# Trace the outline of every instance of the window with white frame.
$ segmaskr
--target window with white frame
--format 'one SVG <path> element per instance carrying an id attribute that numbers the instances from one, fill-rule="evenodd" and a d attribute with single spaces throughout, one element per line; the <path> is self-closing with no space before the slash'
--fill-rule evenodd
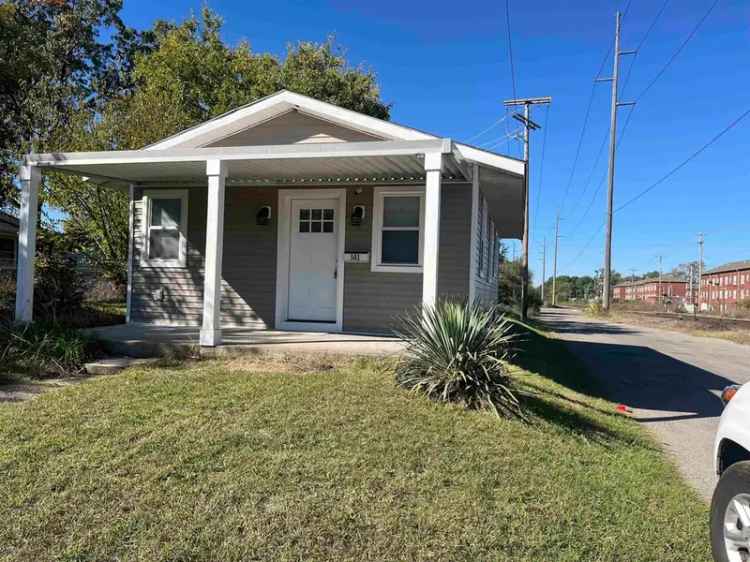
<path id="1" fill-rule="evenodd" d="M 185 267 L 186 259 L 188 190 L 145 190 L 143 196 L 143 215 L 142 220 L 144 240 L 141 262 L 143 266 Z"/>
<path id="2" fill-rule="evenodd" d="M 375 188 L 373 211 L 373 257 L 371 264 L 371 271 L 394 272 L 421 272 L 424 234 L 424 191 L 411 188 L 400 190 L 396 188 Z"/>

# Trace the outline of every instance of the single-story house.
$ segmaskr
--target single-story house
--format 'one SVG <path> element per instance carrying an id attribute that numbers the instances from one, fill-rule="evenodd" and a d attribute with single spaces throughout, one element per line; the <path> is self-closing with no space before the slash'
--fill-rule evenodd
<path id="1" fill-rule="evenodd" d="M 51 170 L 79 175 L 115 189 L 126 189 L 130 197 L 130 245 L 127 322 L 200 327 L 200 345 L 219 346 L 222 327 L 239 326 L 323 332 L 384 332 L 392 328 L 395 318 L 411 307 L 451 296 L 495 303 L 498 270 L 497 237 L 520 238 L 524 225 L 524 162 L 287 91 L 281 91 L 138 150 L 74 153 L 29 154 L 21 173 L 23 188 L 16 316 L 21 321 L 31 320 L 37 197 L 41 173 Z"/>
<path id="2" fill-rule="evenodd" d="M 0 211 L 0 271 L 9 270 L 15 270 L 17 266 L 16 260 L 17 252 L 17 243 L 19 227 L 19 220 L 14 216 L 4 212 Z"/>

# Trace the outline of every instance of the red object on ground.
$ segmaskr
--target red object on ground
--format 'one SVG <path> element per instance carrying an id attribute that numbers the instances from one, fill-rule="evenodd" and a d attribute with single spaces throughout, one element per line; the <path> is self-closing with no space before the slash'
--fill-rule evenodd
<path id="1" fill-rule="evenodd" d="M 616 407 L 616 411 L 621 413 L 625 413 L 629 414 L 632 413 L 632 409 L 623 404 L 618 404 Z"/>

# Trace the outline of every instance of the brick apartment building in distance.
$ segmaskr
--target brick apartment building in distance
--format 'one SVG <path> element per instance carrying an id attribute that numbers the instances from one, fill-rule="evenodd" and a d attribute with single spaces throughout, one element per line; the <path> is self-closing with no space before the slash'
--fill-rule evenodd
<path id="1" fill-rule="evenodd" d="M 661 300 L 676 303 L 680 303 L 684 302 L 688 291 L 688 281 L 671 276 L 662 276 L 661 283 L 658 278 L 651 278 L 635 281 L 623 282 L 613 287 L 613 297 L 614 301 L 627 302 L 639 301 L 657 305 Z"/>
<path id="2" fill-rule="evenodd" d="M 700 308 L 705 311 L 712 312 L 730 312 L 736 310 L 739 303 L 746 301 L 750 302 L 750 260 L 744 260 L 729 263 L 719 266 L 704 272 L 701 281 Z"/>

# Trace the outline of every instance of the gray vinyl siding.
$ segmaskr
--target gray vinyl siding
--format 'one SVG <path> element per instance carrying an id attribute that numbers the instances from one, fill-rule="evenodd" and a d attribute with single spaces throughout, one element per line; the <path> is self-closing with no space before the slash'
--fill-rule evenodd
<path id="1" fill-rule="evenodd" d="M 475 300 L 486 306 L 491 306 L 497 303 L 498 297 L 497 293 L 498 281 L 497 277 L 492 274 L 492 266 L 489 262 L 492 258 L 492 253 L 488 248 L 486 239 L 483 246 L 486 252 L 484 260 L 480 259 L 480 240 L 483 233 L 482 224 L 478 219 L 473 223 L 477 233 L 476 240 L 477 242 L 471 250 L 476 256 L 477 269 L 473 281 L 475 285 Z M 483 261 L 487 264 L 484 276 L 482 270 L 479 266 Z M 486 219 L 487 207 L 485 204 L 485 221 Z M 494 243 L 495 238 L 493 233 L 491 239 Z"/>
<path id="2" fill-rule="evenodd" d="M 348 263 L 345 271 L 343 324 L 346 331 L 388 331 L 394 327 L 397 317 L 421 303 L 422 289 L 422 274 L 404 273 L 371 272 L 369 264 L 354 264 Z M 451 184 L 443 186 L 441 193 L 441 224 L 438 275 L 438 297 L 464 298 L 468 295 L 471 198 L 471 186 L 467 184 Z M 349 189 L 347 207 L 350 211 L 354 205 L 363 204 L 367 209 L 367 219 L 359 228 L 347 225 L 346 252 L 371 252 L 373 188 L 364 188 L 359 196 Z"/>
<path id="3" fill-rule="evenodd" d="M 226 189 L 224 244 L 222 271 L 222 326 L 241 326 L 274 327 L 276 271 L 276 222 L 263 226 L 256 225 L 255 214 L 262 205 L 270 205 L 277 210 L 278 193 L 276 189 L 260 188 L 247 188 L 231 186 Z M 143 190 L 135 190 L 133 289 L 130 318 L 136 322 L 156 322 L 200 325 L 202 315 L 207 192 L 205 187 L 189 187 L 187 264 L 185 268 L 157 268 L 141 267 L 140 260 L 143 238 L 141 233 L 142 203 Z"/>
<path id="4" fill-rule="evenodd" d="M 304 143 L 359 142 L 382 140 L 366 133 L 336 125 L 330 122 L 308 116 L 295 111 L 291 111 L 254 127 L 243 130 L 207 145 L 211 147 L 221 147 L 288 144 Z"/>
<path id="5" fill-rule="evenodd" d="M 222 274 L 222 325 L 273 327 L 276 295 L 276 275 L 278 190 L 274 188 L 256 188 L 227 186 Z M 134 241 L 131 321 L 200 325 L 202 314 L 206 211 L 207 196 L 205 187 L 193 187 L 189 189 L 187 263 L 185 268 L 150 268 L 141 266 L 140 255 L 142 248 L 142 189 L 135 189 Z M 395 318 L 421 302 L 422 274 L 371 272 L 369 264 L 350 264 L 345 264 L 343 327 L 345 331 L 385 332 L 393 328 Z M 442 194 L 438 293 L 440 297 L 464 297 L 468 295 L 471 198 L 471 186 L 467 184 L 443 185 Z M 345 252 L 371 252 L 373 189 L 369 186 L 361 188 L 347 187 Z M 273 224 L 259 227 L 255 223 L 256 211 L 263 205 L 272 205 Z M 366 206 L 366 217 L 361 226 L 351 226 L 349 218 L 353 205 Z"/>

